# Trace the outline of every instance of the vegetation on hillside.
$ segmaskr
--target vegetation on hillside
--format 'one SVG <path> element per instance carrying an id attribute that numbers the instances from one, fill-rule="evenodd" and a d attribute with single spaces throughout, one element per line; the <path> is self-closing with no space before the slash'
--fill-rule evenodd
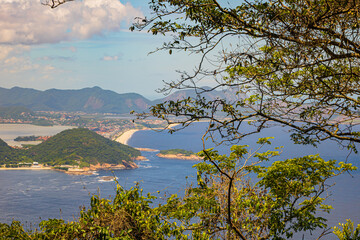
<path id="1" fill-rule="evenodd" d="M 360 132 L 354 127 L 359 124 L 360 92 L 360 42 L 360 1 L 343 0 L 262 0 L 240 1 L 194 0 L 150 0 L 153 17 L 140 19 L 133 28 L 147 29 L 154 34 L 171 34 L 174 39 L 161 47 L 170 53 L 181 50 L 200 55 L 200 63 L 193 74 L 183 72 L 180 80 L 169 82 L 163 91 L 178 89 L 195 89 L 197 96 L 158 104 L 151 108 L 151 114 L 170 123 L 181 123 L 183 127 L 203 119 L 210 122 L 205 137 L 221 136 L 219 144 L 225 141 L 236 142 L 246 136 L 260 131 L 274 123 L 291 128 L 293 142 L 316 145 L 320 140 L 333 139 L 354 150 L 360 142 Z M 39 231 L 25 233 L 18 223 L 0 226 L 1 233 L 6 238 L 41 239 L 237 239 L 246 240 L 271 239 L 276 240 L 292 238 L 296 233 L 321 231 L 316 239 L 325 238 L 329 232 L 325 217 L 319 216 L 319 212 L 329 212 L 332 206 L 324 204 L 329 185 L 325 181 L 344 172 L 356 170 L 351 164 L 324 160 L 318 155 L 301 157 L 268 163 L 271 158 L 280 154 L 278 149 L 263 151 L 249 151 L 247 146 L 233 145 L 229 155 L 220 155 L 213 149 L 203 149 L 202 154 L 205 160 L 197 165 L 197 183 L 187 188 L 184 197 L 170 196 L 164 205 L 152 206 L 154 197 L 150 195 L 144 196 L 137 186 L 127 191 L 120 187 L 113 201 L 93 196 L 89 210 L 84 208 L 78 221 L 65 223 L 61 220 L 42 221 Z M 356 228 L 350 220 L 333 231 L 339 239 L 360 239 L 360 224 Z M 236 100 L 218 99 L 206 99 L 202 94 L 211 91 L 236 87 L 238 95 L 247 96 Z M 71 0 L 46 0 L 43 4 L 55 7 Z M 202 80 L 208 82 L 212 77 L 215 83 L 211 90 L 199 87 Z M 251 132 L 242 132 L 241 124 L 249 124 L 255 126 Z M 258 141 L 260 147 L 271 143 L 269 138 L 263 138 Z M 248 175 L 254 175 L 258 181 L 252 181 Z"/>
<path id="2" fill-rule="evenodd" d="M 141 155 L 139 151 L 133 148 L 103 137 L 87 129 L 77 128 L 74 129 L 66 130 L 50 138 L 44 142 L 26 149 L 13 149 L 1 140 L 0 145 L 0 163 L 4 164 L 11 163 L 18 163 L 24 161 L 29 162 L 34 161 L 52 166 L 65 164 L 70 165 L 84 165 L 101 163 L 118 164 L 122 164 L 122 160 L 129 161 L 133 158 Z"/>
<path id="3" fill-rule="evenodd" d="M 22 158 L 21 157 L 21 156 L 25 156 L 23 151 L 22 151 L 19 149 L 15 149 L 9 146 L 8 145 L 8 144 L 1 139 L 0 140 L 0 165 L 7 164 L 15 164 L 20 162 Z"/>
<path id="4" fill-rule="evenodd" d="M 201 153 L 206 160 L 196 165 L 198 171 L 197 184 L 187 188 L 184 197 L 180 197 L 175 194 L 167 198 L 166 202 L 155 206 L 153 201 L 157 198 L 150 194 L 144 194 L 139 185 L 127 190 L 118 185 L 116 195 L 112 200 L 101 198 L 97 195 L 92 196 L 89 208 L 83 208 L 78 219 L 70 222 L 66 222 L 60 219 L 51 219 L 42 221 L 37 229 L 30 231 L 25 231 L 19 222 L 13 221 L 11 225 L 5 224 L 0 224 L 0 238 L 5 239 L 65 239 L 69 240 L 90 239 L 132 239 L 137 240 L 160 239 L 195 239 L 199 240 L 218 239 L 246 239 L 250 240 L 269 239 L 289 239 L 297 233 L 322 229 L 327 232 L 326 218 L 318 216 L 319 211 L 326 213 L 332 208 L 324 202 L 328 188 L 326 181 L 346 171 L 356 170 L 351 164 L 341 163 L 334 161 L 325 161 L 318 156 L 307 156 L 275 162 L 269 166 L 269 160 L 275 156 L 279 156 L 279 150 L 260 151 L 262 145 L 270 144 L 269 139 L 259 139 L 260 149 L 255 153 L 248 152 L 248 146 L 233 146 L 229 156 L 219 155 L 216 151 L 210 150 Z M 335 229 L 336 235 L 342 240 L 359 239 L 360 226 L 354 227 L 352 221 L 348 222 Z M 258 176 L 259 182 L 253 182 L 247 177 L 250 173 Z M 217 161 L 218 169 L 211 161 Z M 346 238 L 347 234 L 355 238 Z M 252 164 L 244 165 L 247 161 Z M 229 179 L 226 174 L 230 175 Z"/>
<path id="5" fill-rule="evenodd" d="M 14 139 L 14 141 L 37 141 L 38 137 L 39 136 L 32 135 L 30 136 L 19 136 Z"/>
<path id="6" fill-rule="evenodd" d="M 25 107 L 19 106 L 9 106 L 11 107 L 0 106 L 0 118 L 13 118 L 11 119 L 25 118 L 33 115 L 34 114 L 32 111 Z"/>
<path id="7" fill-rule="evenodd" d="M 168 150 L 162 150 L 161 149 L 160 154 L 169 155 L 169 154 L 174 155 L 180 154 L 186 156 L 197 155 L 193 152 L 188 150 L 180 149 L 170 149 Z"/>
<path id="8" fill-rule="evenodd" d="M 66 130 L 52 137 L 46 141 L 29 149 L 28 152 L 31 158 L 39 162 L 51 165 L 68 164 L 72 165 L 78 162 L 84 162 L 92 164 L 102 163 L 121 164 L 122 160 L 131 161 L 131 157 L 141 156 L 140 151 L 133 148 L 103 137 L 87 129 L 81 128 L 76 128 L 67 130 Z"/>

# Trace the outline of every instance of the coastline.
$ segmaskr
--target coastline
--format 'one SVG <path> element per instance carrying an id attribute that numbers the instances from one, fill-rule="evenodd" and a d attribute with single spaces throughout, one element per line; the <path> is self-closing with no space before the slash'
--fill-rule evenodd
<path id="1" fill-rule="evenodd" d="M 125 145 L 128 145 L 128 141 L 130 140 L 134 133 L 135 133 L 139 131 L 146 130 L 151 130 L 151 128 L 144 128 L 140 129 L 130 129 L 121 134 L 120 136 L 115 139 L 115 141 Z M 140 148 L 135 148 L 141 151 L 153 152 L 160 151 L 156 149 L 144 148 L 138 147 Z M 174 123 L 169 125 L 164 129 L 171 129 L 179 125 L 179 123 Z M 155 128 L 152 129 L 155 130 Z M 158 129 L 160 129 L 159 127 Z"/>
<path id="2" fill-rule="evenodd" d="M 3 170 L 55 170 L 51 167 L 24 167 L 12 168 L 0 167 L 0 171 Z"/>
<path id="3" fill-rule="evenodd" d="M 200 161 L 204 158 L 202 158 L 194 154 L 192 155 L 186 156 L 188 155 L 180 154 L 163 154 L 159 153 L 155 155 L 161 158 L 172 159 L 187 160 Z"/>
<path id="4" fill-rule="evenodd" d="M 128 141 L 130 140 L 134 133 L 135 133 L 142 130 L 150 130 L 146 128 L 142 129 L 131 129 L 126 131 L 116 139 L 114 140 L 122 144 L 127 145 L 128 145 Z M 161 150 L 146 148 L 138 148 L 136 147 L 134 148 L 140 151 L 149 152 L 157 152 Z M 135 159 L 132 160 L 138 160 L 142 161 L 143 160 L 148 160 L 144 157 L 140 156 Z"/>
<path id="5" fill-rule="evenodd" d="M 127 131 L 126 131 L 119 137 L 114 141 L 116 141 L 122 144 L 127 145 L 128 145 L 128 142 L 134 133 L 141 130 L 146 130 L 144 129 L 131 129 Z"/>
<path id="6" fill-rule="evenodd" d="M 6 171 L 11 170 L 9 171 L 20 170 L 49 170 L 62 172 L 71 175 L 92 175 L 95 171 L 100 170 L 110 170 L 129 169 L 133 169 L 138 168 L 137 164 L 133 162 L 129 163 L 123 160 L 122 164 L 106 164 L 108 163 L 102 164 L 90 165 L 90 167 L 79 168 L 74 166 L 66 166 L 67 170 L 59 168 L 53 167 L 44 166 L 41 164 L 35 167 L 0 167 L 0 171 Z M 145 129 L 131 129 L 126 131 L 119 137 L 114 141 L 116 141 L 125 145 L 128 145 L 128 142 L 134 133 L 140 130 L 147 130 Z M 149 160 L 142 156 L 138 156 L 138 157 L 131 159 L 137 161 L 144 161 Z M 150 151 L 153 149 L 141 149 Z"/>
<path id="7" fill-rule="evenodd" d="M 1 170 L 5 171 L 8 170 L 12 171 L 17 170 L 49 170 L 61 172 L 71 175 L 93 175 L 95 171 L 100 170 L 104 170 L 135 169 L 139 167 L 134 163 L 133 162 L 129 163 L 123 160 L 122 164 L 109 164 L 105 163 L 101 164 L 99 163 L 95 165 L 90 165 L 89 167 L 79 168 L 74 166 L 62 167 L 59 168 L 55 167 L 47 167 L 40 165 L 37 167 L 21 167 L 13 168 L 0 167 L 0 172 Z"/>

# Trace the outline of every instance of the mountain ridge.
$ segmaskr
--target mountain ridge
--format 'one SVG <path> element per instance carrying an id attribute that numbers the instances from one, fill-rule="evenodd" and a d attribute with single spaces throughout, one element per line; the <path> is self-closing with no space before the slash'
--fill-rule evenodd
<path id="1" fill-rule="evenodd" d="M 151 101 L 136 93 L 129 93 L 119 94 L 110 90 L 104 90 L 98 87 L 69 90 L 50 89 L 43 91 L 27 88 L 14 87 L 10 89 L 0 88 L 0 106 L 4 107 L 17 106 L 22 106 L 28 108 L 33 111 L 64 111 L 73 112 L 80 111 L 90 113 L 127 113 L 133 110 L 138 111 L 143 111 L 151 105 Z"/>
<path id="2" fill-rule="evenodd" d="M 105 90 L 97 86 L 88 88 L 64 90 L 52 88 L 45 91 L 28 88 L 14 87 L 10 89 L 0 87 L 0 107 L 8 107 L 19 106 L 27 108 L 32 111 L 57 111 L 74 112 L 97 113 L 105 113 L 122 114 L 132 112 L 130 111 L 141 112 L 145 111 L 151 106 L 166 101 L 183 99 L 187 97 L 196 97 L 195 90 L 181 90 L 173 93 L 163 98 L 157 99 L 152 101 L 137 93 L 119 93 L 109 90 Z M 239 98 L 236 94 L 236 90 L 232 89 L 225 91 L 219 90 L 204 92 L 203 96 L 209 100 L 213 100 L 217 98 L 226 99 L 233 101 Z M 207 89 L 207 86 L 202 89 Z"/>

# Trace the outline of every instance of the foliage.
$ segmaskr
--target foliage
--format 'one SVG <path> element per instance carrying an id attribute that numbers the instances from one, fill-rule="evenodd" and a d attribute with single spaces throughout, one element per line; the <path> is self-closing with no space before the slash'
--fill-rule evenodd
<path id="1" fill-rule="evenodd" d="M 31 238 L 28 233 L 24 230 L 19 221 L 14 221 L 10 224 L 12 225 L 3 224 L 5 223 L 0 223 L 0 237 L 3 239 L 9 239 L 30 240 Z"/>
<path id="2" fill-rule="evenodd" d="M 195 154 L 194 152 L 182 149 L 171 149 L 167 150 L 162 150 L 161 149 L 160 154 L 181 154 L 186 156 L 190 156 Z"/>
<path id="3" fill-rule="evenodd" d="M 74 165 L 87 166 L 90 164 L 104 163 L 117 164 L 123 164 L 123 161 L 132 161 L 132 158 L 139 156 L 141 152 L 131 147 L 105 138 L 87 129 L 77 128 L 75 129 L 66 130 L 50 138 L 44 142 L 26 149 L 14 149 L 8 146 L 4 141 L 0 140 L 0 163 L 4 164 L 35 161 L 40 163 L 44 163 L 50 165 Z"/>
<path id="4" fill-rule="evenodd" d="M 66 130 L 56 135 L 44 142 L 31 148 L 28 150 L 35 162 L 36 161 L 53 165 L 66 164 L 71 164 L 77 161 L 86 162 L 91 164 L 106 163 L 121 164 L 122 160 L 131 161 L 131 157 L 135 157 L 140 155 L 139 151 L 130 147 L 105 138 L 87 129 L 76 128 L 78 129 L 75 129 Z"/>
<path id="5" fill-rule="evenodd" d="M 36 141 L 38 138 L 38 136 L 37 136 L 31 135 L 33 136 L 19 136 L 14 139 L 14 141 Z"/>
<path id="6" fill-rule="evenodd" d="M 10 164 L 17 163 L 20 161 L 22 153 L 22 151 L 18 149 L 14 149 L 7 145 L 8 144 L 1 139 L 0 140 L 0 164 Z"/>
<path id="7" fill-rule="evenodd" d="M 176 223 L 171 223 L 160 218 L 161 213 L 158 208 L 150 206 L 155 197 L 148 194 L 145 197 L 138 185 L 126 191 L 118 185 L 116 196 L 112 201 L 101 198 L 95 195 L 91 197 L 90 209 L 82 208 L 78 221 L 65 223 L 62 219 L 51 219 L 40 222 L 40 229 L 32 232 L 25 232 L 18 222 L 14 222 L 9 226 L 5 224 L 0 224 L 0 235 L 1 239 L 65 239 L 69 240 L 76 239 L 112 239 L 116 240 L 125 239 L 135 239 L 139 240 L 144 239 L 168 239 L 172 237 L 177 237 L 181 235 L 182 229 L 178 227 Z"/>
<path id="8" fill-rule="evenodd" d="M 287 239 L 297 232 L 311 231 L 320 228 L 326 229 L 326 218 L 317 217 L 318 211 L 328 212 L 331 207 L 322 203 L 327 196 L 322 196 L 327 188 L 325 181 L 345 171 L 357 169 L 348 164 L 340 163 L 337 167 L 335 161 L 325 161 L 318 156 L 309 156 L 281 161 L 276 161 L 267 167 L 259 164 L 266 162 L 271 158 L 278 155 L 279 151 L 269 151 L 251 153 L 247 151 L 248 146 L 235 146 L 231 147 L 232 153 L 228 156 L 220 155 L 214 150 L 204 150 L 201 155 L 205 158 L 205 162 L 197 164 L 198 174 L 198 186 L 189 188 L 184 199 L 174 198 L 170 199 L 167 208 L 178 219 L 182 221 L 188 229 L 192 229 L 194 236 L 204 235 L 212 239 Z M 253 172 L 260 181 L 256 183 L 249 177 Z M 263 145 L 269 139 L 260 139 L 259 143 Z M 195 217 L 198 221 L 192 222 Z"/>
<path id="9" fill-rule="evenodd" d="M 172 123 L 180 122 L 184 128 L 190 123 L 204 119 L 209 121 L 208 136 L 218 131 L 222 140 L 236 141 L 247 135 L 260 131 L 271 123 L 276 123 L 290 127 L 293 131 L 292 138 L 297 143 L 314 144 L 325 139 L 346 140 L 349 148 L 354 148 L 354 142 L 360 142 L 360 133 L 353 127 L 358 124 L 359 110 L 359 27 L 359 1 L 318 0 L 258 0 L 237 2 L 235 6 L 222 4 L 215 0 L 151 0 L 150 5 L 155 17 L 148 19 L 140 19 L 132 29 L 147 29 L 154 34 L 173 34 L 174 39 L 162 47 L 171 53 L 175 50 L 182 50 L 201 55 L 200 63 L 193 75 L 184 73 L 179 81 L 170 82 L 162 91 L 170 91 L 174 89 L 192 88 L 199 94 L 195 97 L 161 103 L 151 108 L 151 114 Z M 150 207 L 153 197 L 143 198 L 141 190 L 135 188 L 129 191 L 118 190 L 114 202 L 93 196 L 90 209 L 82 212 L 79 221 L 67 224 L 44 222 L 43 234 L 49 233 L 82 238 L 110 239 L 120 237 L 124 239 L 161 239 L 170 238 L 187 239 L 286 239 L 299 232 L 327 228 L 326 219 L 315 215 L 320 211 L 328 212 L 332 206 L 323 204 L 327 187 L 325 181 L 343 172 L 356 169 L 349 164 L 325 161 L 318 156 L 307 156 L 275 162 L 268 166 L 269 159 L 279 155 L 279 151 L 249 152 L 246 146 L 233 145 L 230 156 L 220 155 L 213 149 L 204 149 L 201 155 L 206 160 L 198 164 L 197 185 L 188 187 L 185 197 L 172 196 L 167 199 L 167 203 L 158 207 Z M 209 100 L 202 93 L 227 88 L 236 89 L 239 98 L 233 101 L 221 98 Z M 346 233 L 359 235 L 348 222 L 342 230 L 334 229 L 341 238 Z M 213 78 L 214 84 L 210 90 L 199 86 L 201 79 Z M 245 122 L 255 127 L 248 132 L 244 132 L 242 126 Z M 52 8 L 67 1 L 46 1 Z M 269 139 L 259 139 L 259 145 L 269 144 Z M 252 181 L 249 176 L 257 177 L 257 182 Z"/>
<path id="10" fill-rule="evenodd" d="M 188 98 L 161 103 L 151 108 L 151 115 L 167 120 L 169 123 L 178 122 L 186 126 L 191 123 L 202 119 L 209 120 L 209 134 L 219 132 L 221 137 L 236 141 L 246 135 L 258 132 L 274 123 L 287 126 L 293 131 L 292 138 L 297 143 L 315 144 L 319 141 L 330 139 L 342 141 L 351 148 L 355 142 L 360 143 L 360 132 L 354 126 L 359 124 L 360 83 L 359 48 L 360 16 L 359 18 L 360 1 L 319 0 L 263 0 L 241 1 L 193 0 L 153 0 L 149 3 L 154 14 L 149 18 L 139 19 L 132 29 L 145 29 L 154 34 L 172 34 L 173 40 L 163 45 L 159 50 L 166 50 L 171 54 L 176 51 L 184 51 L 200 55 L 200 62 L 193 73 L 182 73 L 180 80 L 168 82 L 162 91 L 167 92 L 176 89 L 194 89 L 198 95 L 194 98 Z M 204 97 L 205 93 L 217 90 L 227 91 L 229 88 L 236 91 L 239 98 L 233 101 L 223 98 L 209 100 Z M 248 131 L 242 127 L 247 122 L 255 127 Z M 201 86 L 202 82 L 212 85 L 210 90 Z"/>
<path id="11" fill-rule="evenodd" d="M 360 238 L 360 224 L 357 225 L 356 229 L 354 229 L 354 223 L 349 219 L 347 219 L 345 224 L 339 223 L 341 224 L 339 224 L 342 229 L 342 230 L 338 227 L 334 227 L 334 233 L 339 239 L 340 240 L 359 240 Z"/>
<path id="12" fill-rule="evenodd" d="M 33 120 L 32 124 L 34 125 L 41 126 L 53 126 L 54 124 L 52 121 L 44 119 L 35 119 L 37 120 Z"/>
<path id="13" fill-rule="evenodd" d="M 127 191 L 118 185 L 116 194 L 112 201 L 95 195 L 91 197 L 90 207 L 81 209 L 79 220 L 67 223 L 59 219 L 49 219 L 40 223 L 40 229 L 32 232 L 24 232 L 19 224 L 15 222 L 10 226 L 3 224 L 0 236 L 4 239 L 12 239 L 8 236 L 24 236 L 24 239 L 248 239 L 288 239 L 295 233 L 327 228 L 325 218 L 316 216 L 319 211 L 328 212 L 332 207 L 323 203 L 328 186 L 326 180 L 344 172 L 357 169 L 350 164 L 341 163 L 337 165 L 335 161 L 325 161 L 318 156 L 309 156 L 281 161 L 276 161 L 269 165 L 270 159 L 279 155 L 279 149 L 259 151 L 263 145 L 269 143 L 269 139 L 259 139 L 260 148 L 254 152 L 249 152 L 248 146 L 233 146 L 229 156 L 219 154 L 212 149 L 204 150 L 201 154 L 206 160 L 196 165 L 198 171 L 197 178 L 197 184 L 189 186 L 186 190 L 184 198 L 173 195 L 167 198 L 165 203 L 155 206 L 154 201 L 156 197 L 149 194 L 144 195 L 138 184 Z M 253 182 L 249 175 L 255 176 L 259 181 Z"/>
<path id="14" fill-rule="evenodd" d="M 10 107 L 0 106 L 0 117 L 3 118 L 10 118 L 15 119 L 28 117 L 33 115 L 34 113 L 30 110 L 27 108 L 20 106 L 12 106 Z"/>

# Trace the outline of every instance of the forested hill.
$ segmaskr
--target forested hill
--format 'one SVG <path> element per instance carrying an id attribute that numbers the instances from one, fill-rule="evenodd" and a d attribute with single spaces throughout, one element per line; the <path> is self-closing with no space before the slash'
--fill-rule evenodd
<path id="1" fill-rule="evenodd" d="M 81 90 L 64 90 L 52 89 L 44 91 L 41 91 L 33 89 L 15 87 L 10 89 L 0 88 L 0 107 L 21 106 L 28 108 L 33 111 L 61 111 L 74 112 L 79 111 L 93 113 L 115 113 L 119 114 L 124 113 L 128 113 L 133 110 L 138 111 L 142 111 L 146 109 L 151 105 L 151 101 L 136 93 L 129 93 L 121 94 L 108 90 L 104 90 L 98 87 L 79 89 Z"/>
<path id="2" fill-rule="evenodd" d="M 0 106 L 0 117 L 3 118 L 17 118 L 22 117 L 29 116 L 33 115 L 33 112 L 29 109 L 25 107 L 21 106 L 17 106 L 5 107 Z"/>
<path id="3" fill-rule="evenodd" d="M 73 165 L 88 166 L 90 163 L 94 165 L 99 163 L 118 164 L 124 164 L 123 160 L 127 162 L 131 162 L 133 157 L 134 158 L 141 155 L 140 151 L 126 145 L 105 138 L 87 129 L 78 128 L 74 129 L 66 130 L 50 138 L 46 141 L 40 144 L 27 149 L 14 149 L 8 146 L 4 141 L 0 139 L 0 164 L 8 164 L 23 162 L 32 162 L 34 161 L 54 166 L 57 165 Z"/>
<path id="4" fill-rule="evenodd" d="M 9 146 L 8 145 L 8 144 L 1 139 L 0 140 L 0 164 L 4 164 L 8 162 L 10 163 L 15 162 L 16 162 L 19 160 L 18 155 L 17 153 L 20 152 L 16 149 L 14 149 Z"/>
<path id="5" fill-rule="evenodd" d="M 133 158 L 141 155 L 139 151 L 131 147 L 111 140 L 101 136 L 87 129 L 77 128 L 66 130 L 52 137 L 46 141 L 29 149 L 29 156 L 35 161 L 52 165 L 68 164 L 72 165 L 76 165 L 80 163 L 84 163 L 95 164 L 99 163 L 122 164 L 122 160 L 129 161 Z"/>

